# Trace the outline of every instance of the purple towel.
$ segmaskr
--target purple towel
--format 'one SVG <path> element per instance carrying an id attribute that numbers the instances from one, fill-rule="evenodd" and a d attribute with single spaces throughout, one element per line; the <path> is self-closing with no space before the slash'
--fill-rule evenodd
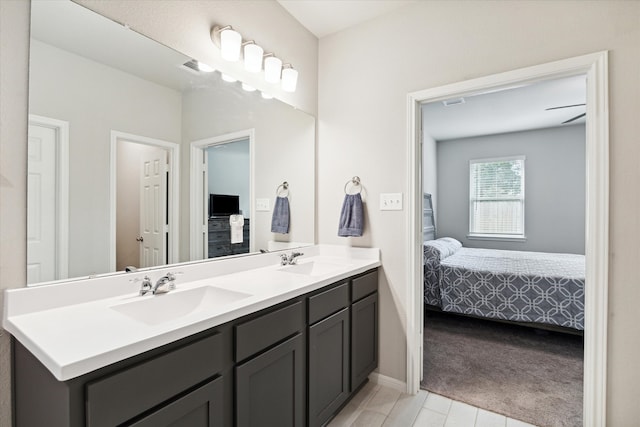
<path id="1" fill-rule="evenodd" d="M 346 237 L 351 236 L 360 237 L 363 233 L 364 218 L 363 203 L 360 193 L 355 194 L 346 194 L 342 206 L 339 224 L 338 236 Z"/>

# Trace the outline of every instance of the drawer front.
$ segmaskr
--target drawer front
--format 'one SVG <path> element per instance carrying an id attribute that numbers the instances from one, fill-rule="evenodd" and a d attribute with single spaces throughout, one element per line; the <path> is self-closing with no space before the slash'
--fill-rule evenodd
<path id="1" fill-rule="evenodd" d="M 304 316 L 303 303 L 299 300 L 298 302 L 246 322 L 235 327 L 236 337 L 236 362 L 243 360 L 291 336 L 300 331 L 304 328 Z"/>
<path id="2" fill-rule="evenodd" d="M 308 309 L 309 325 L 311 325 L 322 319 L 335 313 L 348 306 L 349 302 L 349 294 L 348 281 L 340 285 L 316 295 L 309 297 L 308 302 Z"/>
<path id="3" fill-rule="evenodd" d="M 225 341 L 221 332 L 212 335 L 114 374 L 89 383 L 86 387 L 87 399 L 87 423 L 88 427 L 112 426 L 120 424 L 171 398 L 221 371 L 224 367 L 224 353 Z"/>
<path id="4" fill-rule="evenodd" d="M 352 279 L 352 302 L 360 299 L 376 291 L 378 286 L 378 270 L 374 270 L 356 278 Z"/>
<path id="5" fill-rule="evenodd" d="M 209 231 L 216 231 L 229 230 L 230 228 L 229 218 L 227 217 L 223 218 L 209 219 L 208 223 L 208 227 Z"/>

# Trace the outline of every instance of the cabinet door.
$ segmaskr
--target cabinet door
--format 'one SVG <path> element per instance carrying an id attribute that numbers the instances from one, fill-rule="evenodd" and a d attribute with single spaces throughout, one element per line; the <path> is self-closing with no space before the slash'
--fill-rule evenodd
<path id="1" fill-rule="evenodd" d="M 320 426 L 331 417 L 344 402 L 349 394 L 349 309 L 345 308 L 337 313 L 317 323 L 309 328 L 309 350 L 308 354 L 309 366 L 309 423 L 311 427 Z"/>
<path id="2" fill-rule="evenodd" d="M 356 390 L 368 376 L 378 366 L 378 294 L 377 292 L 352 304 L 351 317 L 351 390 Z"/>
<path id="3" fill-rule="evenodd" d="M 304 337 L 301 333 L 236 367 L 236 419 L 238 427 L 261 426 L 295 427 L 304 425 L 306 396 L 305 389 L 305 376 Z"/>
<path id="4" fill-rule="evenodd" d="M 222 408 L 224 398 L 222 376 L 213 380 L 178 399 L 166 405 L 149 415 L 128 425 L 131 427 L 209 427 L 224 426 Z"/>

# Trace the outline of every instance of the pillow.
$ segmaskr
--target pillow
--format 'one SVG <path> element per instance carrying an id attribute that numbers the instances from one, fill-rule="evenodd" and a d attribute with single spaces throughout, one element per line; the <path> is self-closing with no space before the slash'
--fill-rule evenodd
<path id="1" fill-rule="evenodd" d="M 439 251 L 440 253 L 440 261 L 444 260 L 444 259 L 458 251 L 462 247 L 462 243 L 453 238 L 449 237 L 445 237 L 434 240 L 424 242 L 424 246 L 429 246 Z"/>

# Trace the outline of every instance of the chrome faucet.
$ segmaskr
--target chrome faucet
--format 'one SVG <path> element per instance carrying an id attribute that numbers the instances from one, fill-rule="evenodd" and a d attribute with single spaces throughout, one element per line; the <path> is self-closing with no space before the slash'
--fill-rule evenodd
<path id="1" fill-rule="evenodd" d="M 144 295 L 152 290 L 152 285 L 151 281 L 149 277 L 145 275 L 143 279 L 136 279 L 133 281 L 142 281 L 141 286 L 139 293 L 140 295 Z"/>
<path id="2" fill-rule="evenodd" d="M 155 295 L 169 292 L 171 290 L 175 289 L 175 284 L 174 282 L 176 278 L 174 273 L 169 272 L 158 279 L 151 292 Z"/>
<path id="3" fill-rule="evenodd" d="M 301 252 L 297 252 L 293 251 L 290 255 L 282 254 L 280 255 L 281 259 L 281 265 L 284 266 L 289 265 L 293 265 L 297 264 L 297 257 L 304 255 L 305 254 Z"/>

